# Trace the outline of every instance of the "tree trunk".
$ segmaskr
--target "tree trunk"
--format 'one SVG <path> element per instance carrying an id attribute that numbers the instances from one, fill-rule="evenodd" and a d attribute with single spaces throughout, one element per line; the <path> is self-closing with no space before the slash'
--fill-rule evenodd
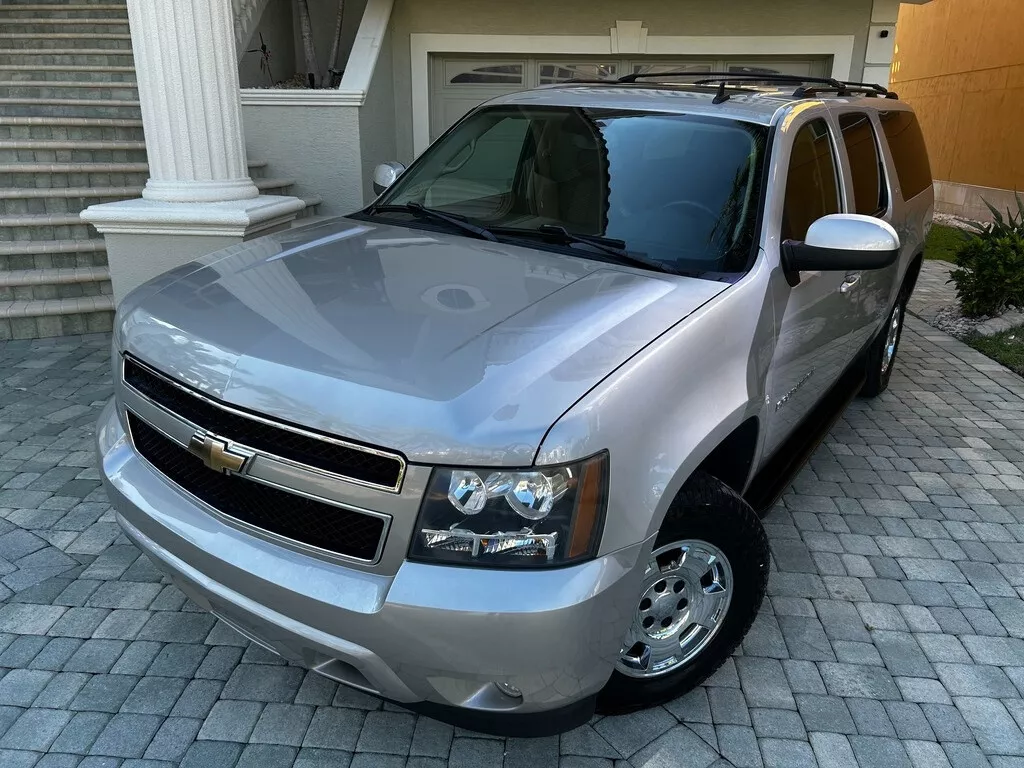
<path id="1" fill-rule="evenodd" d="M 310 87 L 315 87 L 315 79 L 319 71 L 308 4 L 307 0 L 295 0 L 298 12 L 305 62 L 306 73 L 310 81 Z"/>
<path id="2" fill-rule="evenodd" d="M 342 31 L 344 12 L 345 0 L 338 0 L 338 7 L 336 17 L 336 24 L 332 47 L 322 79 L 329 87 L 332 81 L 331 69 L 337 69 L 337 61 L 339 53 Z"/>

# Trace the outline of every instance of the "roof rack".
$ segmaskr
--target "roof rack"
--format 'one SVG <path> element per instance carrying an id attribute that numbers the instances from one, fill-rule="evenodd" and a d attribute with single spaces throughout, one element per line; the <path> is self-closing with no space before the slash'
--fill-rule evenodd
<path id="1" fill-rule="evenodd" d="M 748 84 L 765 83 L 792 84 L 797 86 L 793 94 L 794 98 L 803 98 L 822 93 L 833 92 L 840 96 L 855 94 L 871 95 L 894 99 L 899 98 L 896 94 L 878 84 L 842 81 L 832 78 L 823 78 L 771 73 L 739 72 L 705 72 L 678 71 L 657 73 L 634 73 L 623 76 L 612 82 L 626 84 L 635 83 L 640 79 L 675 77 L 691 77 L 695 85 L 720 85 L 720 93 L 723 97 L 726 84 Z"/>

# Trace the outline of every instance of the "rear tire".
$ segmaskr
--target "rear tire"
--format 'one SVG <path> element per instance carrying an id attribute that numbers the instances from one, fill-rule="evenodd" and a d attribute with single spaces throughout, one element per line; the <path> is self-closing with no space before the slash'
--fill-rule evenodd
<path id="1" fill-rule="evenodd" d="M 757 514 L 738 494 L 715 477 L 699 471 L 690 479 L 670 508 L 652 550 L 663 555 L 649 568 L 637 599 L 636 615 L 624 640 L 623 655 L 598 699 L 597 708 L 601 714 L 620 714 L 661 704 L 686 693 L 716 671 L 738 646 L 754 621 L 766 591 L 769 571 L 769 549 L 766 535 Z M 700 633 L 703 627 L 691 622 L 701 612 L 700 605 L 705 600 L 718 611 L 703 611 L 705 623 L 714 625 L 703 637 Z M 692 577 L 703 570 L 707 572 L 695 585 Z M 720 594 L 719 587 L 728 587 L 728 596 Z M 643 666 L 645 644 L 648 667 Z M 665 648 L 673 649 L 666 658 Z"/>
<path id="2" fill-rule="evenodd" d="M 881 330 L 869 348 L 866 355 L 866 379 L 859 394 L 863 398 L 874 398 L 886 390 L 896 363 L 897 354 L 906 314 L 907 297 L 901 293 Z"/>

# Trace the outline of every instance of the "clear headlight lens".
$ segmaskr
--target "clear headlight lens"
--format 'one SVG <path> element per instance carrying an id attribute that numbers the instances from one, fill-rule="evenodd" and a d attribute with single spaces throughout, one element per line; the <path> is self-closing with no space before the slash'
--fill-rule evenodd
<path id="1" fill-rule="evenodd" d="M 497 471 L 439 468 L 434 470 L 420 514 L 410 553 L 411 559 L 498 567 L 540 567 L 562 565 L 593 557 L 599 543 L 607 496 L 607 453 L 580 462 L 563 466 Z"/>

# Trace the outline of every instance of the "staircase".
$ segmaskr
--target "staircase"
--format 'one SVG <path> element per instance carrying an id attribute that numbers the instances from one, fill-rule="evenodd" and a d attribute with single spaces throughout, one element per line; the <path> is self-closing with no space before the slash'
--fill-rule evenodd
<path id="1" fill-rule="evenodd" d="M 123 0 L 0 0 L 0 340 L 47 337 L 111 330 L 114 306 L 104 241 L 94 229 L 80 220 L 79 212 L 90 205 L 140 197 L 148 173 L 126 8 Z M 250 162 L 250 173 L 262 194 L 289 194 L 292 179 L 265 177 L 266 163 Z M 320 199 L 309 198 L 306 213 L 312 213 Z"/>

